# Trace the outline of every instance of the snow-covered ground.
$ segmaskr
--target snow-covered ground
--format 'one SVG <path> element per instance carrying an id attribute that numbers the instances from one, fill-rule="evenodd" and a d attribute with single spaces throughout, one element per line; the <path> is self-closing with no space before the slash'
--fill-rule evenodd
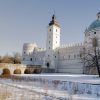
<path id="1" fill-rule="evenodd" d="M 7 80 L 1 79 L 0 78 L 0 83 L 2 84 L 6 84 L 4 85 L 15 88 L 20 89 L 19 92 L 20 95 L 24 93 L 20 92 L 21 90 L 25 91 L 28 93 L 25 95 L 29 95 L 28 92 L 29 91 L 30 91 L 37 96 L 38 99 L 31 99 L 27 97 L 27 100 L 100 100 L 100 77 L 99 79 L 97 75 L 75 75 L 53 74 L 40 74 L 36 75 L 22 75 L 19 77 L 17 77 L 17 80 L 5 79 Z M 16 94 L 17 96 L 18 92 L 14 92 L 14 94 Z M 22 99 L 14 99 L 16 100 L 22 100 Z M 14 78 L 14 76 L 11 77 Z M 14 100 L 13 99 L 9 99 L 12 100 Z M 23 100 L 26 100 L 24 98 Z M 18 74 L 17 76 L 19 76 Z"/>
<path id="2" fill-rule="evenodd" d="M 75 74 L 76 75 L 72 74 L 74 75 L 70 74 L 66 75 L 68 74 L 40 74 L 36 75 L 38 74 L 31 75 L 29 74 L 25 75 L 27 74 L 22 75 L 24 74 L 20 75 L 23 77 L 24 75 L 24 77 L 35 78 L 47 79 L 54 80 L 67 81 L 76 82 L 85 83 L 96 84 L 100 84 L 100 77 L 99 79 L 98 75 L 85 75 L 79 74 L 81 75 L 77 74 L 79 75 Z M 18 74 L 18 76 L 19 76 L 19 75 Z"/>

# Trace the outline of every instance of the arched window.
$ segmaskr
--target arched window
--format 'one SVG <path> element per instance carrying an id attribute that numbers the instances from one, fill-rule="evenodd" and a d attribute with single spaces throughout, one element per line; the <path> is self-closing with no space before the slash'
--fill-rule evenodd
<path id="1" fill-rule="evenodd" d="M 76 55 L 74 55 L 74 60 L 76 57 Z"/>
<path id="2" fill-rule="evenodd" d="M 96 32 L 93 33 L 96 34 Z"/>
<path id="3" fill-rule="evenodd" d="M 23 62 L 25 59 L 26 58 L 23 58 Z"/>
<path id="4" fill-rule="evenodd" d="M 48 69 L 50 65 L 48 61 L 46 65 L 47 67 Z"/>
<path id="5" fill-rule="evenodd" d="M 98 42 L 97 38 L 93 38 L 92 41 L 92 43 L 93 47 L 97 47 L 98 46 Z"/>
<path id="6" fill-rule="evenodd" d="M 32 58 L 30 58 L 30 61 L 32 61 Z"/>
<path id="7" fill-rule="evenodd" d="M 70 59 L 70 55 L 69 54 L 68 59 Z"/>
<path id="8" fill-rule="evenodd" d="M 82 56 L 82 54 L 80 54 L 80 59 Z"/>

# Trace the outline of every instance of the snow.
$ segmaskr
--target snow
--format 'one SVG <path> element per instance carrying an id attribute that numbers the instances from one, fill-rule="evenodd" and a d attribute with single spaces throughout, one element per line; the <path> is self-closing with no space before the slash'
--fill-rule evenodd
<path id="1" fill-rule="evenodd" d="M 21 76 L 32 78 L 30 77 L 34 78 L 32 77 L 36 78 L 40 78 L 54 80 L 67 81 L 76 82 L 85 83 L 96 84 L 100 84 L 100 77 L 99 79 L 98 75 L 75 75 L 77 74 L 73 75 L 59 74 L 37 74 L 39 75 L 35 74 L 33 75 L 27 74 L 29 75 L 23 74 Z M 19 76 L 19 75 L 18 74 L 18 76 Z"/>
<path id="2" fill-rule="evenodd" d="M 22 75 L 17 79 L 19 80 L 15 80 L 7 79 L 8 80 L 1 79 L 0 82 L 2 84 L 23 90 L 27 91 L 31 91 L 39 95 L 40 95 L 41 99 L 38 100 L 100 100 L 100 77 L 99 79 L 97 75 L 67 75 L 61 74 L 63 75 L 57 74 L 39 74 L 37 75 Z M 12 78 L 14 77 L 13 75 Z M 18 74 L 17 76 L 19 76 Z"/>

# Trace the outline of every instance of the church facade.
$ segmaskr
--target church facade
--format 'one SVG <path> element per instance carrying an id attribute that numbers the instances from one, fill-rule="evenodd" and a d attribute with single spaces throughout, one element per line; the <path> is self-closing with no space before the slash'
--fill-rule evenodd
<path id="1" fill-rule="evenodd" d="M 100 12 L 98 13 L 97 14 L 97 19 L 93 22 L 90 25 L 85 31 L 84 34 L 84 39 L 83 43 L 72 44 L 68 45 L 63 45 L 63 47 L 60 43 L 60 35 L 61 37 L 60 28 L 61 30 L 60 25 L 57 20 L 55 15 L 52 16 L 52 19 L 48 25 L 47 32 L 46 49 L 42 48 L 39 48 L 36 43 L 25 43 L 23 46 L 22 56 L 22 60 L 21 62 L 22 64 L 31 65 L 41 65 L 42 69 L 45 69 L 45 71 L 56 72 L 63 73 L 67 73 L 80 74 L 84 73 L 84 65 L 81 60 L 81 53 L 83 50 L 85 48 L 87 52 L 91 52 L 92 48 L 93 50 L 92 42 L 94 37 L 96 37 L 98 40 L 99 45 L 98 46 L 100 49 Z"/>

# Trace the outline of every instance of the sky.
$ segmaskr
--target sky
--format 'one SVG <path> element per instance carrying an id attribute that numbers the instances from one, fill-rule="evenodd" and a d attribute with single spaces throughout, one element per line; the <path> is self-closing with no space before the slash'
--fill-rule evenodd
<path id="1" fill-rule="evenodd" d="M 39 47 L 46 47 L 46 41 L 47 29 L 48 23 L 49 23 L 54 12 L 61 27 L 61 44 L 66 44 L 76 42 L 74 43 L 79 43 L 84 41 L 84 32 L 86 28 L 87 27 L 96 19 L 96 15 L 100 10 L 100 0 L 0 0 L 0 55 L 12 54 L 16 52 L 22 53 L 23 44 L 26 43 L 32 43 L 36 42 Z"/>

